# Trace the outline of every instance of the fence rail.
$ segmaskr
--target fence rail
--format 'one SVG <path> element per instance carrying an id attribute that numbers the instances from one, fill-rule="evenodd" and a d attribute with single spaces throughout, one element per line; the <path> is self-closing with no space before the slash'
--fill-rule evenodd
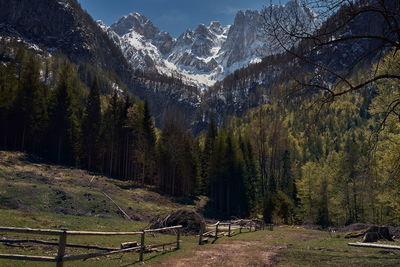
<path id="1" fill-rule="evenodd" d="M 57 230 L 7 227 L 0 227 L 0 232 L 7 232 L 27 234 L 59 236 L 58 242 L 54 242 L 32 239 L 0 240 L 2 243 L 13 242 L 19 243 L 28 242 L 58 246 L 57 256 L 53 257 L 9 254 L 0 254 L 0 258 L 7 259 L 32 261 L 51 262 L 56 262 L 56 267 L 63 267 L 63 262 L 70 261 L 83 260 L 116 254 L 132 252 L 139 252 L 139 261 L 143 261 L 145 252 L 152 249 L 174 245 L 176 249 L 180 249 L 180 241 L 182 225 L 132 232 L 104 232 L 82 231 L 70 231 L 66 229 Z M 228 222 L 217 222 L 200 229 L 199 238 L 199 245 L 205 244 L 205 237 L 213 237 L 215 242 L 219 237 L 226 236 L 231 237 L 236 229 L 241 233 L 243 229 L 248 229 L 249 232 L 268 229 L 273 231 L 273 224 L 266 224 L 260 220 L 255 219 L 251 220 L 235 220 Z M 121 248 L 106 248 L 93 245 L 67 244 L 67 236 L 136 236 L 140 236 L 140 244 L 134 242 L 130 242 L 133 247 L 124 247 L 121 243 Z M 145 245 L 146 237 L 146 233 L 152 233 L 169 231 L 175 229 L 176 241 L 160 244 Z M 70 247 L 102 250 L 101 252 L 73 255 L 65 255 L 65 251 L 66 247 Z"/>
<path id="2" fill-rule="evenodd" d="M 235 220 L 228 222 L 222 222 L 218 221 L 216 224 L 206 225 L 206 229 L 200 229 L 198 245 L 202 245 L 205 241 L 204 237 L 214 237 L 214 242 L 221 236 L 226 236 L 231 237 L 233 233 L 233 230 L 239 230 L 239 233 L 242 233 L 242 229 L 249 229 L 249 232 L 254 231 L 260 230 L 264 230 L 268 227 L 271 232 L 273 229 L 273 224 L 266 224 L 262 221 L 257 219 L 244 220 L 243 219 L 239 220 Z M 227 227 L 227 229 L 222 229 L 225 231 L 221 231 L 223 226 Z M 215 230 L 213 229 L 215 226 Z"/>
<path id="3" fill-rule="evenodd" d="M 116 254 L 132 252 L 139 252 L 139 261 L 143 261 L 143 255 L 146 251 L 146 249 L 169 246 L 176 244 L 176 249 L 180 249 L 180 231 L 183 227 L 180 225 L 176 226 L 132 232 L 101 232 L 79 231 L 69 231 L 66 229 L 58 230 L 25 228 L 5 227 L 0 227 L 0 232 L 7 232 L 42 235 L 51 235 L 60 237 L 58 243 L 39 240 L 15 240 L 21 242 L 34 242 L 46 245 L 58 245 L 57 257 L 8 254 L 0 254 L 0 258 L 7 259 L 32 261 L 51 262 L 56 262 L 56 267 L 63 267 L 63 263 L 67 261 L 85 260 L 90 258 L 101 257 Z M 140 235 L 141 239 L 140 246 L 128 248 L 112 249 L 114 248 L 101 248 L 96 246 L 73 244 L 67 244 L 67 236 L 84 236 L 129 236 Z M 150 245 L 146 246 L 145 241 L 145 234 L 165 231 L 176 230 L 176 241 L 162 244 Z M 66 256 L 65 251 L 66 247 L 77 247 L 104 250 L 109 250 L 107 251 L 84 254 Z M 7 240 L 10 242 L 15 241 L 13 240 Z"/>

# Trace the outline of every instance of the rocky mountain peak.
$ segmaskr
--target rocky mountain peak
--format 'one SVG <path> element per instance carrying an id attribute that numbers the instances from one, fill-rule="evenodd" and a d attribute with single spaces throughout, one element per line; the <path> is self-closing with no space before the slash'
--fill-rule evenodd
<path id="1" fill-rule="evenodd" d="M 224 27 L 222 27 L 221 23 L 217 21 L 214 21 L 210 23 L 208 27 L 210 31 L 214 32 L 214 33 L 219 35 L 223 34 L 224 30 Z"/>
<path id="2" fill-rule="evenodd" d="M 281 52 L 272 46 L 264 31 L 263 10 L 241 10 L 236 15 L 232 26 L 223 26 L 220 22 L 214 21 L 207 25 L 203 24 L 198 25 L 193 31 L 189 29 L 183 33 L 176 39 L 172 38 L 169 34 L 160 30 L 146 17 L 137 13 L 132 13 L 122 18 L 111 26 L 108 33 L 117 44 L 118 42 L 134 68 L 151 69 L 164 74 L 182 77 L 184 81 L 204 88 L 213 85 L 216 81 L 221 80 L 229 74 L 252 63 L 260 61 L 263 57 Z M 291 0 L 286 5 L 273 7 L 275 12 L 279 12 L 285 15 L 289 14 L 291 10 L 302 10 L 305 24 L 313 19 L 310 11 L 304 9 L 301 3 L 296 0 Z M 120 36 L 119 40 L 115 40 L 116 35 Z"/>
<path id="3" fill-rule="evenodd" d="M 149 38 L 153 37 L 153 36 L 161 31 L 156 27 L 153 24 L 148 18 L 138 13 L 131 13 L 128 15 L 123 17 L 117 22 L 111 25 L 111 29 L 119 35 L 122 36 L 130 32 L 134 31 L 140 34 Z"/>

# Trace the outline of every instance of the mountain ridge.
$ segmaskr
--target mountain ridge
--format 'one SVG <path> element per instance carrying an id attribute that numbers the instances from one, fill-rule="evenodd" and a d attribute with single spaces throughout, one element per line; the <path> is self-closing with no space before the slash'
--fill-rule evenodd
<path id="1" fill-rule="evenodd" d="M 186 83 L 204 89 L 214 85 L 218 81 L 222 80 L 231 73 L 250 64 L 260 62 L 263 57 L 283 52 L 272 45 L 272 40 L 267 37 L 263 29 L 264 21 L 264 10 L 241 10 L 236 14 L 234 24 L 225 26 L 214 20 L 207 25 L 199 24 L 196 29 L 188 29 L 175 39 L 168 33 L 159 29 L 145 16 L 136 12 L 128 14 L 109 26 L 101 22 L 98 23 L 120 47 L 124 55 L 133 68 L 149 71 L 180 78 Z M 269 7 L 283 15 L 292 13 L 295 9 L 297 14 L 302 14 L 302 20 L 306 23 L 310 23 L 315 19 L 312 11 L 307 9 L 296 0 L 292 0 L 284 5 Z"/>

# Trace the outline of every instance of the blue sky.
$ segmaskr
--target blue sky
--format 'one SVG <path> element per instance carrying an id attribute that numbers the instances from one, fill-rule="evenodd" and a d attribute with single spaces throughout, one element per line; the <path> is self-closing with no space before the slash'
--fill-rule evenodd
<path id="1" fill-rule="evenodd" d="M 154 24 L 162 30 L 169 32 L 176 37 L 188 28 L 195 28 L 199 23 L 207 24 L 212 21 L 221 21 L 223 25 L 231 24 L 237 11 L 241 9 L 260 9 L 270 3 L 270 0 L 78 0 L 81 4 L 83 8 L 87 10 L 92 16 L 96 20 L 100 19 L 109 25 L 116 21 L 124 15 L 134 12 L 139 12 L 152 20 Z M 274 0 L 274 3 L 283 3 L 287 0 Z"/>

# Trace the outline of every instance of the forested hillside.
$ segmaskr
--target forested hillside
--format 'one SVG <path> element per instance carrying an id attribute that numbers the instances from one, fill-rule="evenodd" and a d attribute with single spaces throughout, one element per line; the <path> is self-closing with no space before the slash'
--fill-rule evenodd
<path id="1" fill-rule="evenodd" d="M 196 89 L 175 78 L 138 70 L 124 70 L 126 63 L 122 58 L 120 67 L 116 62 L 121 53 L 86 13 L 78 5 L 59 10 L 59 4 L 69 1 L 59 1 L 56 9 L 63 14 L 76 14 L 71 20 L 90 24 L 86 31 L 101 39 L 85 57 L 68 50 L 64 42 L 53 51 L 48 43 L 61 44 L 47 37 L 37 38 L 43 28 L 34 26 L 29 34 L 15 25 L 18 35 L 8 28 L 14 21 L 13 16 L 7 13 L 7 31 L 3 27 L 0 39 L 0 149 L 26 152 L 40 156 L 44 162 L 76 167 L 124 181 L 132 186 L 146 186 L 177 199 L 190 201 L 199 196 L 208 196 L 208 202 L 203 212 L 208 218 L 259 217 L 268 222 L 291 224 L 311 223 L 323 226 L 345 225 L 357 222 L 388 224 L 400 224 L 399 190 L 400 182 L 399 82 L 400 72 L 399 39 L 395 30 L 365 23 L 370 20 L 385 25 L 360 4 L 355 5 L 363 16 L 347 21 L 350 12 L 345 5 L 325 21 L 317 33 L 323 35 L 322 41 L 308 36 L 283 53 L 265 58 L 263 62 L 242 69 L 229 76 L 222 82 L 200 94 Z M 389 12 L 389 26 L 396 25 L 399 18 Z M 343 22 L 344 27 L 332 34 L 331 30 L 339 22 Z M 109 54 L 101 52 L 102 42 L 110 46 Z M 112 64 L 105 67 L 108 56 L 112 57 Z M 345 38 L 346 44 L 339 43 L 338 38 Z M 84 43 L 93 39 L 81 36 Z M 304 51 L 305 58 L 296 54 Z M 395 1 L 389 1 L 388 6 L 395 5 Z M 360 37 L 361 32 L 369 35 Z M 358 44 L 357 38 L 364 40 Z"/>

